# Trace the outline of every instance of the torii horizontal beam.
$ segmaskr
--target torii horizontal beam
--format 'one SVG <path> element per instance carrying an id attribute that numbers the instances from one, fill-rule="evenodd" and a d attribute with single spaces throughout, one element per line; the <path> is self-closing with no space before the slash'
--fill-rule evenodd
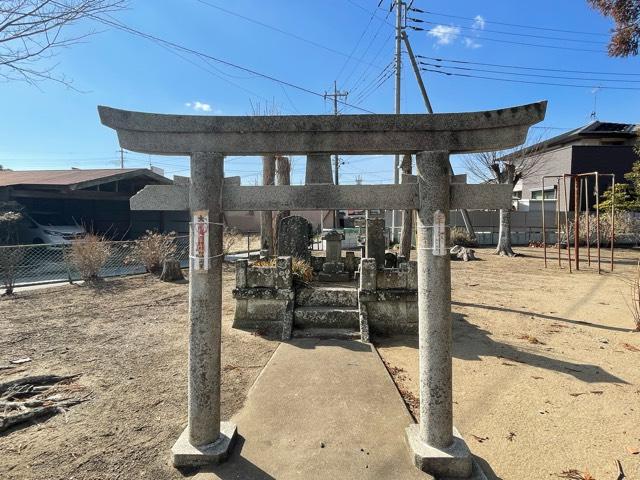
<path id="1" fill-rule="evenodd" d="M 419 208 L 419 187 L 417 183 L 410 183 L 383 185 L 336 185 L 328 184 L 285 186 L 239 186 L 229 185 L 225 182 L 223 187 L 222 204 L 223 211 L 301 210 L 370 209 L 385 209 L 408 210 Z M 450 184 L 450 209 L 510 209 L 512 202 L 512 186 L 496 184 Z M 187 211 L 189 207 L 189 185 L 162 186 L 158 185 L 148 185 L 130 199 L 131 210 L 160 210 Z"/>
<path id="2" fill-rule="evenodd" d="M 189 155 L 196 152 L 213 152 L 226 155 L 258 155 L 267 154 L 300 155 L 311 153 L 350 154 L 393 154 L 440 150 L 455 153 L 499 150 L 516 146 L 524 142 L 529 126 L 544 119 L 547 101 L 491 111 L 433 114 L 314 115 L 272 116 L 211 116 L 158 114 L 128 111 L 102 106 L 98 107 L 101 122 L 117 131 L 121 147 L 141 153 L 169 155 Z"/>

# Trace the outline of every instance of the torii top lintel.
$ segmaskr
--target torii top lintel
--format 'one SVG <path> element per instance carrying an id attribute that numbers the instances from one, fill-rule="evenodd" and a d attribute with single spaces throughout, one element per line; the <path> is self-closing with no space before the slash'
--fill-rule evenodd
<path id="1" fill-rule="evenodd" d="M 310 153 L 353 154 L 390 154 L 440 150 L 458 153 L 499 150 L 516 146 L 524 142 L 529 126 L 544 120 L 547 101 L 496 110 L 464 113 L 414 114 L 251 116 L 208 116 L 156 114 L 121 110 L 103 106 L 98 107 L 101 122 L 117 131 L 121 147 L 141 153 L 168 155 L 188 155 L 195 152 L 212 152 L 228 155 L 251 155 L 274 154 L 304 155 Z"/>

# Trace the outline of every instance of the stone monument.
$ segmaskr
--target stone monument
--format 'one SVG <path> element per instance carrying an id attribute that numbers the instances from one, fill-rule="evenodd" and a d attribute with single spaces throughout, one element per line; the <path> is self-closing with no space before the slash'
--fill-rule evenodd
<path id="1" fill-rule="evenodd" d="M 290 216 L 282 219 L 278 230 L 277 256 L 289 256 L 310 262 L 311 254 L 309 248 L 309 233 L 312 229 L 311 225 L 304 217 L 298 216 Z"/>

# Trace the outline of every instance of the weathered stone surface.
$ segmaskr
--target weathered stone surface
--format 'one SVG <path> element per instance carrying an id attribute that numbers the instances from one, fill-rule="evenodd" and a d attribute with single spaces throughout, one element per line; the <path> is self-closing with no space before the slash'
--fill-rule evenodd
<path id="1" fill-rule="evenodd" d="M 213 151 L 225 154 L 251 155 L 274 154 L 305 155 L 309 152 L 344 154 L 393 154 L 399 152 L 411 153 L 426 150 L 446 150 L 456 153 L 499 150 L 519 145 L 524 142 L 529 126 L 544 119 L 546 102 L 532 104 L 491 111 L 463 113 L 384 115 L 379 114 L 369 115 L 253 116 L 228 117 L 224 116 L 168 115 L 128 111 L 99 106 L 98 111 L 103 124 L 117 130 L 120 145 L 128 150 L 146 153 L 186 155 L 200 151 Z"/>
<path id="2" fill-rule="evenodd" d="M 325 252 L 326 262 L 341 262 L 341 252 L 342 234 L 335 230 L 332 230 L 321 237 L 325 243 Z"/>
<path id="3" fill-rule="evenodd" d="M 378 270 L 376 280 L 377 288 L 378 290 L 395 289 L 407 289 L 408 272 L 397 269 L 390 269 L 384 268 Z"/>
<path id="4" fill-rule="evenodd" d="M 275 275 L 276 273 L 275 286 L 278 289 L 291 289 L 293 284 L 292 257 L 288 256 L 283 257 L 278 257 L 276 260 L 276 268 Z"/>
<path id="5" fill-rule="evenodd" d="M 188 429 L 185 429 L 171 450 L 172 463 L 176 467 L 199 466 L 209 465 L 219 463 L 225 461 L 228 457 L 237 437 L 237 429 L 235 424 L 231 422 L 225 421 L 220 423 L 220 433 L 217 441 L 213 443 L 201 446 L 193 446 L 189 441 Z"/>
<path id="6" fill-rule="evenodd" d="M 220 434 L 220 376 L 221 372 L 220 357 L 221 348 L 222 288 L 222 227 L 216 224 L 222 221 L 222 213 L 221 202 L 223 178 L 223 156 L 215 154 L 197 153 L 192 155 L 190 164 L 193 177 L 189 198 L 191 215 L 206 215 L 210 223 L 204 234 L 208 248 L 204 253 L 207 258 L 206 267 L 198 269 L 191 268 L 189 282 L 189 357 L 188 410 L 188 442 L 194 446 L 208 445 L 217 441 Z"/>
<path id="7" fill-rule="evenodd" d="M 360 290 L 369 291 L 374 291 L 377 289 L 376 280 L 376 272 L 377 268 L 375 259 L 371 258 L 362 258 L 360 265 Z"/>
<path id="8" fill-rule="evenodd" d="M 357 270 L 358 263 L 355 259 L 360 257 L 355 257 L 355 253 L 351 251 L 347 251 L 344 258 L 345 270 L 346 271 L 353 277 L 353 273 Z"/>
<path id="9" fill-rule="evenodd" d="M 259 287 L 276 288 L 276 267 L 249 267 L 247 271 L 247 282 L 246 286 L 252 288 Z"/>
<path id="10" fill-rule="evenodd" d="M 367 219 L 366 227 L 365 254 L 366 257 L 375 259 L 377 268 L 383 268 L 385 261 L 386 240 L 385 239 L 385 224 L 384 219 Z"/>
<path id="11" fill-rule="evenodd" d="M 343 209 L 384 209 L 407 210 L 418 208 L 419 185 L 410 183 L 395 185 L 328 185 L 262 186 L 244 186 L 224 185 L 223 190 L 223 207 L 224 211 L 271 210 L 320 210 Z M 496 184 L 452 184 L 450 193 L 451 199 L 451 209 L 504 209 L 512 207 L 512 190 L 510 185 Z M 183 211 L 188 209 L 188 188 L 181 185 L 148 185 L 130 199 L 131 210 L 160 210 Z"/>
<path id="12" fill-rule="evenodd" d="M 238 260 L 235 262 L 236 280 L 236 288 L 246 288 L 248 285 L 247 279 L 248 267 L 248 260 Z"/>
<path id="13" fill-rule="evenodd" d="M 307 155 L 305 178 L 305 185 L 318 184 L 333 184 L 331 161 L 330 154 L 311 154 Z"/>
<path id="14" fill-rule="evenodd" d="M 346 209 L 412 209 L 417 206 L 418 198 L 418 184 L 398 185 L 327 185 L 260 186 L 225 187 L 224 192 L 224 207 L 226 211 L 267 209 L 272 210 L 323 210 Z"/>
<path id="15" fill-rule="evenodd" d="M 449 184 L 449 152 L 421 152 L 416 156 L 417 172 L 421 195 L 421 206 L 417 214 L 418 291 L 420 335 L 419 344 L 419 356 L 422 367 L 420 386 L 420 440 L 424 443 L 436 448 L 445 448 L 453 442 L 452 355 L 451 290 L 450 257 L 448 251 L 444 250 L 444 255 L 434 250 L 434 225 L 437 215 L 445 215 L 444 224 L 447 224 L 450 205 Z"/>
<path id="16" fill-rule="evenodd" d="M 324 287 L 322 288 L 309 287 L 305 288 L 301 288 L 296 291 L 296 306 L 342 306 L 355 308 L 358 304 L 357 289 L 344 287 Z"/>
<path id="17" fill-rule="evenodd" d="M 278 256 L 288 256 L 309 261 L 311 256 L 309 249 L 309 234 L 312 228 L 310 223 L 304 217 L 296 216 L 290 216 L 282 219 L 280 225 L 278 232 Z M 275 187 L 279 189 L 284 187 Z"/>
<path id="18" fill-rule="evenodd" d="M 406 439 L 413 456 L 415 466 L 425 472 L 433 475 L 439 478 L 444 477 L 449 477 L 465 479 L 470 478 L 473 472 L 473 459 L 470 451 L 457 429 L 453 428 L 452 433 L 453 443 L 447 447 L 437 448 L 424 443 L 421 439 L 418 425 L 412 424 L 406 430 Z"/>
<path id="19" fill-rule="evenodd" d="M 358 309 L 350 307 L 339 307 L 310 306 L 306 307 L 299 307 L 294 310 L 294 326 L 297 328 L 347 328 L 358 329 L 359 325 Z"/>

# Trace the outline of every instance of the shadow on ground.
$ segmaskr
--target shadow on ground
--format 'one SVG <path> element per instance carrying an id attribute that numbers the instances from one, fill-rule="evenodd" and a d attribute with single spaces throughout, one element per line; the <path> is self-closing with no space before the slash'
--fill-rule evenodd
<path id="1" fill-rule="evenodd" d="M 239 435 L 228 459 L 220 465 L 208 466 L 197 469 L 181 469 L 181 471 L 186 477 L 190 477 L 196 474 L 204 474 L 211 473 L 221 480 L 275 480 L 275 478 L 242 456 L 242 449 L 246 439 Z"/>
<path id="2" fill-rule="evenodd" d="M 580 380 L 588 383 L 601 382 L 628 384 L 629 383 L 609 373 L 597 365 L 585 364 L 570 362 L 519 349 L 511 345 L 494 340 L 490 332 L 468 322 L 463 314 L 452 313 L 453 321 L 453 356 L 463 360 L 482 361 L 482 357 L 492 356 L 503 359 L 506 364 L 510 361 L 571 375 Z M 400 336 L 389 339 L 381 339 L 381 343 L 386 346 L 399 345 L 418 348 L 418 336 Z M 477 306 L 472 304 L 465 304 L 471 306 Z"/>

